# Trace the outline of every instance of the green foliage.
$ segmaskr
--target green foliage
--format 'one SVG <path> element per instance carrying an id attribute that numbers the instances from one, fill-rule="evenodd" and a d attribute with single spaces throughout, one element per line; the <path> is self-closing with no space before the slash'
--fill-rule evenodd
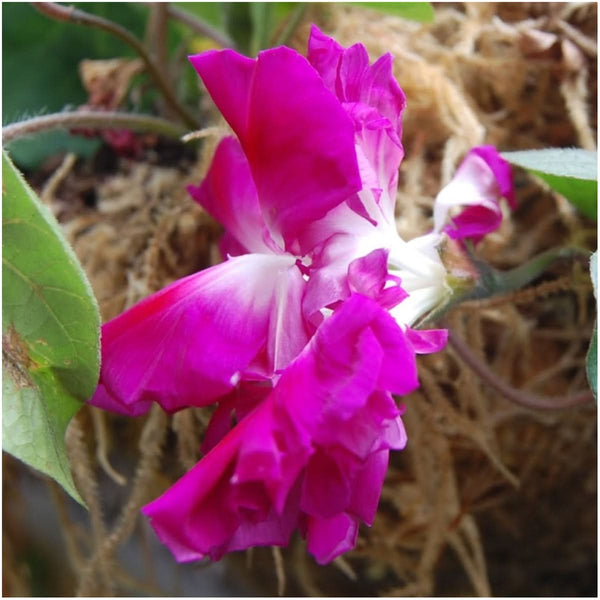
<path id="1" fill-rule="evenodd" d="M 564 149 L 554 148 L 553 149 L 507 152 L 501 154 L 507 161 L 526 169 L 543 180 L 551 187 L 574 204 L 582 214 L 592 219 L 597 220 L 597 153 L 580 149 L 568 148 Z"/>
<path id="2" fill-rule="evenodd" d="M 597 322 L 595 322 L 592 338 L 586 359 L 586 368 L 588 380 L 593 391 L 595 397 L 597 397 L 598 372 L 597 333 Z M 592 256 L 590 262 L 590 274 L 593 284 L 595 297 L 597 302 L 598 296 L 598 275 L 597 250 Z"/>
<path id="3" fill-rule="evenodd" d="M 183 10 L 192 14 L 224 33 L 226 32 L 225 13 L 225 3 L 219 2 L 176 2 L 175 4 Z"/>
<path id="4" fill-rule="evenodd" d="M 52 214 L 40 202 L 5 154 L 3 154 L 3 226 L 3 449 L 55 479 L 77 500 L 81 501 L 72 481 L 66 454 L 64 439 L 66 428 L 71 418 L 94 391 L 99 375 L 99 312 L 89 284 L 73 252 L 64 239 Z"/>
<path id="5" fill-rule="evenodd" d="M 237 49 L 242 53 L 251 56 L 256 56 L 260 50 L 270 47 L 275 43 L 274 35 L 276 30 L 280 28 L 283 22 L 289 18 L 291 13 L 300 4 L 291 2 L 244 2 L 222 3 L 225 24 L 227 31 L 236 44 Z"/>
<path id="6" fill-rule="evenodd" d="M 349 4 L 358 5 L 373 9 L 388 14 L 397 16 L 409 20 L 425 23 L 431 23 L 434 19 L 434 9 L 431 3 L 427 2 L 366 2 L 353 2 Z"/>
<path id="7" fill-rule="evenodd" d="M 2 82 L 3 120 L 4 124 L 39 114 L 59 111 L 68 106 L 76 106 L 86 102 L 86 94 L 78 76 L 78 64 L 83 59 L 100 59 L 133 56 L 133 51 L 109 33 L 69 23 L 58 23 L 39 13 L 30 3 L 2 3 L 3 60 Z M 63 132 L 52 132 L 41 138 L 18 140 L 10 145 L 11 156 L 22 169 L 34 169 L 47 157 L 59 152 L 72 151 L 85 156 L 91 155 L 98 146 L 97 140 L 86 139 Z M 143 4 L 94 2 L 90 3 L 75 3 L 80 9 L 115 21 L 125 26 L 138 36 L 142 36 L 148 10 Z"/>
<path id="8" fill-rule="evenodd" d="M 269 44 L 270 33 L 272 28 L 273 14 L 273 3 L 263 2 L 252 2 L 247 4 L 249 5 L 250 15 L 252 26 L 251 46 L 250 51 L 253 56 L 257 55 L 260 50 L 266 48 Z"/>

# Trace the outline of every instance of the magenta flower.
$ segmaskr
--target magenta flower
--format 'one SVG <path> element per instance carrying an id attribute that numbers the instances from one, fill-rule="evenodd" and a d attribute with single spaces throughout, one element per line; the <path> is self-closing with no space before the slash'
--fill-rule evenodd
<path id="1" fill-rule="evenodd" d="M 144 508 L 158 534 L 180 561 L 221 557 L 224 553 L 257 545 L 284 545 L 297 527 L 317 560 L 324 563 L 354 546 L 359 522 L 373 522 L 390 450 L 403 448 L 406 441 L 400 413 L 390 394 L 405 394 L 418 387 L 415 353 L 435 352 L 446 345 L 446 330 L 415 330 L 410 327 L 449 292 L 438 248 L 445 236 L 478 238 L 497 227 L 501 196 L 513 201 L 510 172 L 493 148 L 483 147 L 470 152 L 453 181 L 438 195 L 432 232 L 406 242 L 397 233 L 394 215 L 399 166 L 403 156 L 401 118 L 406 99 L 392 74 L 392 57 L 387 54 L 370 66 L 365 48 L 360 43 L 346 50 L 313 27 L 307 60 L 288 48 L 265 50 L 254 61 L 229 50 L 207 52 L 190 58 L 216 104 L 237 136 L 222 139 L 204 182 L 189 189 L 194 198 L 226 227 L 222 248 L 228 259 L 223 264 L 175 282 L 102 327 L 102 377 L 91 404 L 132 415 L 143 414 L 155 400 L 167 411 L 219 402 L 203 442 L 204 459 L 162 496 Z M 463 205 L 468 207 L 446 226 L 450 212 Z"/>
<path id="2" fill-rule="evenodd" d="M 512 174 L 509 164 L 501 158 L 493 146 L 481 146 L 472 149 L 462 162 L 450 183 L 441 190 L 436 199 L 434 210 L 434 225 L 436 231 L 445 231 L 451 238 L 458 239 L 469 238 L 476 242 L 480 241 L 485 235 L 497 229 L 502 222 L 502 213 L 498 201 L 502 197 L 507 199 L 511 208 L 516 209 L 516 202 L 513 185 Z M 456 216 L 451 218 L 452 223 L 444 227 L 449 211 L 453 208 L 462 205 L 469 206 Z"/>
<path id="3" fill-rule="evenodd" d="M 437 304 L 447 291 L 446 272 L 436 249 L 446 232 L 454 237 L 480 236 L 499 225 L 498 199 L 503 195 L 513 201 L 509 168 L 492 147 L 475 148 L 460 167 L 454 180 L 439 194 L 434 215 L 434 232 L 406 242 L 396 232 L 394 213 L 398 169 L 403 153 L 400 137 L 404 96 L 393 76 L 389 53 L 370 66 L 366 50 L 360 43 L 346 50 L 313 26 L 307 60 L 288 48 L 267 49 L 254 61 L 229 50 L 211 51 L 190 58 L 210 93 L 239 138 L 227 137 L 219 145 L 208 175 L 200 186 L 189 188 L 194 197 L 227 228 L 222 247 L 230 257 L 226 262 L 178 281 L 102 326 L 102 367 L 99 385 L 91 404 L 133 416 L 145 413 L 154 400 L 168 411 L 209 404 L 229 394 L 241 380 L 269 380 L 301 351 L 321 321 L 342 301 L 372 277 L 373 267 L 387 272 L 382 304 L 405 329 Z M 443 227 L 450 208 L 467 203 L 467 210 L 453 220 L 454 227 Z"/>
<path id="4" fill-rule="evenodd" d="M 318 330 L 305 349 L 287 368 L 270 394 L 220 441 L 196 466 L 159 498 L 143 508 L 162 542 L 168 546 L 180 562 L 208 557 L 216 561 L 225 553 L 258 545 L 286 545 L 293 530 L 298 528 L 307 540 L 308 549 L 320 563 L 328 562 L 355 545 L 359 520 L 371 524 L 374 518 L 387 466 L 389 449 L 403 449 L 406 439 L 398 408 L 389 393 L 406 394 L 418 386 L 413 347 L 398 325 L 375 301 L 355 293 Z"/>
<path id="5" fill-rule="evenodd" d="M 144 414 L 154 400 L 170 413 L 183 407 L 208 405 L 234 388 L 240 378 L 270 378 L 297 356 L 314 331 L 314 326 L 306 321 L 301 308 L 307 265 L 294 251 L 306 227 L 360 189 L 361 183 L 354 147 L 352 121 L 305 58 L 285 47 L 262 52 L 257 60 L 247 59 L 230 50 L 208 52 L 191 58 L 217 103 L 240 139 L 226 138 L 219 147 L 209 174 L 195 194 L 227 228 L 231 253 L 249 252 L 181 280 L 145 300 L 107 324 L 102 329 L 102 368 L 100 382 L 91 404 L 130 415 Z"/>

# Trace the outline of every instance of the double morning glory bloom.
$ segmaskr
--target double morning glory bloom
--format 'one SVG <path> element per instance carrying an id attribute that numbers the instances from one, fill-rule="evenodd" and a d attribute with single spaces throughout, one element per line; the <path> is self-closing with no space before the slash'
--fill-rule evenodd
<path id="1" fill-rule="evenodd" d="M 391 396 L 408 394 L 418 386 L 415 354 L 439 351 L 446 343 L 446 331 L 410 328 L 450 292 L 438 250 L 445 237 L 479 239 L 501 224 L 500 197 L 514 203 L 510 169 L 491 146 L 473 148 L 436 200 L 433 231 L 406 242 L 397 233 L 394 215 L 399 166 L 403 157 L 401 117 L 406 98 L 392 74 L 392 58 L 388 53 L 370 66 L 366 49 L 359 43 L 346 50 L 313 26 L 307 59 L 285 46 L 261 52 L 254 60 L 230 50 L 210 51 L 190 58 L 213 100 L 235 133 L 220 142 L 207 176 L 199 186 L 190 186 L 191 196 L 226 227 L 221 246 L 226 262 L 173 283 L 102 326 L 102 376 L 91 404 L 132 416 L 144 414 L 154 401 L 167 411 L 218 403 L 203 444 L 204 458 L 170 489 L 144 509 L 158 535 L 180 561 L 221 557 L 224 553 L 257 545 L 286 545 L 294 529 L 299 529 L 318 562 L 326 563 L 355 545 L 359 521 L 372 524 L 391 449 L 402 449 L 406 442 L 400 409 Z"/>

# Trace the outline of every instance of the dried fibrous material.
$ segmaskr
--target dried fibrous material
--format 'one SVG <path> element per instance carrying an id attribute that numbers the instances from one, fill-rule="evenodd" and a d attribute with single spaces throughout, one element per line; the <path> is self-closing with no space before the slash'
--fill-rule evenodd
<path id="1" fill-rule="evenodd" d="M 328 567 L 317 567 L 300 540 L 277 553 L 257 548 L 246 565 L 246 555 L 230 557 L 228 564 L 265 594 L 320 595 L 594 595 L 596 539 L 596 411 L 585 407 L 557 413 L 534 411 L 512 404 L 480 380 L 452 349 L 419 360 L 421 389 L 404 399 L 408 449 L 393 456 L 374 526 L 361 529 L 356 549 Z M 489 142 L 504 150 L 562 146 L 595 147 L 596 132 L 596 3 L 454 3 L 436 5 L 435 23 L 423 25 L 348 4 L 310 6 L 310 18 L 345 46 L 362 41 L 374 58 L 390 50 L 395 57 L 395 73 L 407 96 L 397 222 L 402 237 L 412 238 L 430 229 L 433 199 L 471 145 Z M 122 159 L 117 172 L 94 176 L 94 206 L 69 204 L 69 192 L 77 191 L 85 175 L 68 158 L 48 183 L 44 197 L 61 222 L 90 279 L 105 321 L 173 280 L 219 261 L 216 244 L 221 229 L 189 198 L 184 185 L 201 180 L 224 126 L 216 117 L 197 137 L 203 145 L 198 163 L 168 167 Z M 102 422 L 86 411 L 72 424 L 69 440 L 76 480 L 90 507 L 88 527 L 70 524 L 62 491 L 53 486 L 57 512 L 62 521 L 65 552 L 74 575 L 72 594 L 153 593 L 152 581 L 140 582 L 118 567 L 117 552 L 129 538 L 143 539 L 139 507 L 159 494 L 196 462 L 210 409 L 188 409 L 168 418 L 155 407 L 147 418 L 131 420 L 106 415 Z M 460 305 L 448 317 L 448 325 L 503 378 L 521 388 L 550 395 L 564 395 L 585 388 L 584 357 L 595 313 L 590 281 L 580 267 L 568 265 L 553 270 L 535 286 L 504 297 Z M 477 250 L 497 268 L 509 268 L 550 247 L 573 244 L 596 248 L 596 230 L 565 201 L 517 171 L 519 208 Z M 13 530 L 5 531 L 5 563 L 12 564 L 11 595 L 27 589 L 27 576 L 17 564 Z M 309 22 L 298 30 L 292 45 L 304 52 Z M 5 507 L 18 492 L 18 484 L 5 488 Z M 111 468 L 128 480 L 122 489 L 110 473 Z M 157 557 L 147 550 L 148 573 Z M 183 578 L 193 565 L 181 568 Z"/>

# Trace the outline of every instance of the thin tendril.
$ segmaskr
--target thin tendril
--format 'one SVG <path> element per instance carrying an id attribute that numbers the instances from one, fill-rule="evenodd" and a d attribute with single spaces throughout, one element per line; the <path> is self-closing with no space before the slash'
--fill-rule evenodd
<path id="1" fill-rule="evenodd" d="M 14 123 L 2 128 L 2 141 L 6 144 L 16 139 L 37 133 L 45 130 L 84 127 L 107 129 L 128 129 L 141 132 L 150 132 L 171 137 L 180 137 L 186 132 L 182 127 L 170 121 L 153 116 L 107 111 L 83 111 L 67 112 L 45 115 Z"/>
<path id="2" fill-rule="evenodd" d="M 449 329 L 449 342 L 461 359 L 483 380 L 509 400 L 521 406 L 531 409 L 554 410 L 562 410 L 594 402 L 592 390 L 585 390 L 566 397 L 553 397 L 534 394 L 515 388 L 496 374 L 479 358 L 475 355 L 464 341 L 454 332 Z"/>

